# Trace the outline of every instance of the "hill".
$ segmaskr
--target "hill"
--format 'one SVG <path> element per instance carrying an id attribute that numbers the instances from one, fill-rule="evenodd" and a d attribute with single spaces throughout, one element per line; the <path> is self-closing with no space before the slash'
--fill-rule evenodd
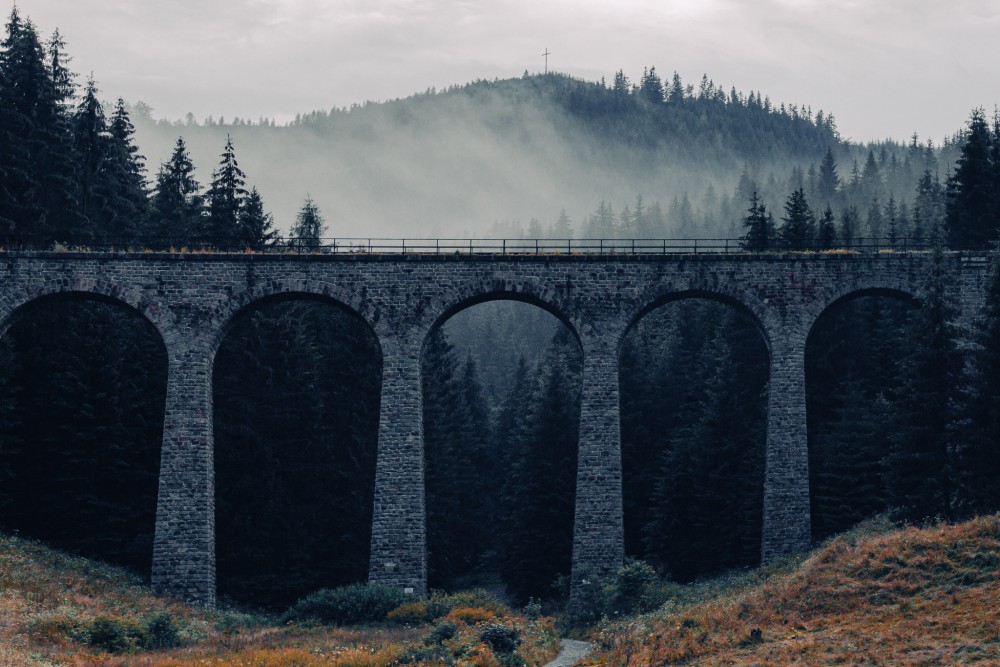
<path id="1" fill-rule="evenodd" d="M 586 217 L 605 200 L 620 207 L 640 195 L 667 208 L 674 198 L 717 208 L 716 198 L 733 190 L 746 168 L 763 183 L 770 176 L 785 183 L 789 170 L 819 163 L 828 147 L 841 148 L 833 117 L 795 106 L 774 105 L 760 93 L 725 92 L 706 79 L 697 91 L 679 81 L 664 85 L 653 70 L 634 86 L 622 77 L 611 85 L 554 74 L 472 83 L 395 100 L 306 113 L 284 127 L 265 120 L 223 119 L 154 121 L 144 104 L 132 107 L 140 147 L 149 159 L 151 172 L 168 157 L 178 136 L 184 136 L 204 184 L 229 134 L 250 182 L 258 187 L 283 228 L 287 226 L 307 193 L 315 199 L 337 235 L 428 235 L 485 234 L 509 224 L 526 228 L 533 217 L 550 227 L 564 207 L 580 235 Z M 675 234 L 682 222 L 676 214 L 659 229 L 647 230 L 652 235 Z"/>
<path id="2" fill-rule="evenodd" d="M 827 664 L 878 665 L 999 664 L 1000 652 L 1000 516 L 994 515 L 959 524 L 885 531 L 885 527 L 872 522 L 834 538 L 801 560 L 784 564 L 766 576 L 753 574 L 733 582 L 705 586 L 701 601 L 670 603 L 648 616 L 607 626 L 600 634 L 601 649 L 593 664 L 626 665 L 760 665 Z M 760 629 L 759 640 L 750 634 Z"/>
<path id="3" fill-rule="evenodd" d="M 0 666 L 47 667 L 58 665 L 105 667 L 240 667 L 379 667 L 402 664 L 440 664 L 459 653 L 486 667 L 497 667 L 512 662 L 544 663 L 559 651 L 551 617 L 528 617 L 512 611 L 480 590 L 451 596 L 437 595 L 427 602 L 403 604 L 387 621 L 382 611 L 378 622 L 336 627 L 315 620 L 326 611 L 321 604 L 297 605 L 284 617 L 231 610 L 206 610 L 152 595 L 141 579 L 128 571 L 60 552 L 31 541 L 0 533 Z M 356 612 L 361 598 L 354 597 L 354 606 L 342 604 L 351 598 L 341 595 L 339 611 Z M 504 639 L 512 646 L 504 652 Z M 378 602 L 366 608 L 380 608 Z"/>

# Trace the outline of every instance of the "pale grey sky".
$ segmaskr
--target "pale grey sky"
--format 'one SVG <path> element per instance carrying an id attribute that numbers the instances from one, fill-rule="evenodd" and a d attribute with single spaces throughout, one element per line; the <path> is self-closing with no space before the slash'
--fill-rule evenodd
<path id="1" fill-rule="evenodd" d="M 549 68 L 587 79 L 611 78 L 619 67 L 634 80 L 651 64 L 666 78 L 676 69 L 686 82 L 697 84 L 704 72 L 727 89 L 760 90 L 776 102 L 803 104 L 835 114 L 842 135 L 859 141 L 887 138 L 906 139 L 914 131 L 937 142 L 961 126 L 974 106 L 992 109 L 1000 100 L 1000 69 L 995 62 L 1000 33 L 1000 0 L 617 0 L 613 3 L 578 0 L 139 0 L 112 3 L 92 0 L 17 0 L 21 14 L 30 16 L 46 36 L 58 26 L 66 39 L 74 71 L 95 76 L 104 97 L 146 101 L 158 117 L 180 118 L 190 111 L 200 120 L 208 116 L 288 119 L 298 112 L 394 97 L 480 78 L 509 77 L 543 69 L 542 50 L 551 49 Z"/>

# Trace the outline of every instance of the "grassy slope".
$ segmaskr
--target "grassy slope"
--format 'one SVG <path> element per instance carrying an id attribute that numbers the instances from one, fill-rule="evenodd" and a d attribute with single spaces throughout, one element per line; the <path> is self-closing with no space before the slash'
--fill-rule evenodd
<path id="1" fill-rule="evenodd" d="M 45 667 L 53 665 L 171 667 L 229 667 L 334 666 L 379 667 L 397 663 L 413 646 L 424 647 L 420 639 L 428 630 L 427 626 L 406 627 L 384 626 L 346 628 L 283 626 L 266 617 L 227 611 L 207 611 L 152 595 L 139 578 L 120 569 L 61 553 L 30 541 L 0 534 L 0 666 Z M 471 664 L 499 667 L 498 660 L 480 640 L 474 616 L 516 625 L 526 643 L 517 651 L 527 662 L 547 662 L 559 649 L 551 619 L 529 620 L 508 610 L 489 612 L 455 610 L 454 618 L 459 633 L 442 648 L 468 655 Z M 136 651 L 129 655 L 109 655 L 86 645 L 88 627 L 99 616 L 141 624 L 153 614 L 166 611 L 177 621 L 182 647 L 163 651 Z"/>
<path id="2" fill-rule="evenodd" d="M 1000 515 L 980 518 L 958 525 L 882 532 L 868 525 L 836 538 L 798 562 L 776 568 L 769 576 L 751 575 L 705 601 L 669 604 L 654 614 L 610 625 L 601 631 L 595 664 L 622 665 L 924 665 L 961 664 L 1000 665 Z M 762 630 L 762 641 L 750 642 L 750 629 Z"/>

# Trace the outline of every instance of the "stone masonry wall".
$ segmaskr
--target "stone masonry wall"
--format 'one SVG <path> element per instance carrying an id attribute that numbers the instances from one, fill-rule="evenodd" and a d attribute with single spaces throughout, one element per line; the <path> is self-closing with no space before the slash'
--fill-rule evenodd
<path id="1" fill-rule="evenodd" d="M 568 256 L 294 255 L 188 254 L 0 253 L 0 335 L 23 305 L 46 295 L 70 293 L 119 302 L 149 320 L 162 335 L 170 360 L 152 582 L 158 590 L 210 606 L 215 600 L 213 453 L 211 387 L 213 357 L 235 316 L 261 299 L 301 293 L 333 301 L 357 312 L 376 334 L 383 352 L 383 373 L 370 579 L 400 586 L 418 595 L 426 594 L 426 544 L 420 355 L 428 334 L 454 312 L 480 301 L 503 297 L 531 302 L 557 315 L 580 339 L 584 357 L 574 548 L 574 582 L 580 572 L 610 575 L 623 561 L 623 544 L 617 354 L 628 328 L 650 309 L 672 300 L 691 297 L 717 299 L 750 312 L 768 344 L 771 362 L 762 552 L 765 561 L 808 545 L 810 536 L 804 364 L 805 344 L 814 321 L 835 302 L 861 294 L 882 293 L 920 299 L 932 259 L 929 254 L 829 255 Z M 985 256 L 945 255 L 949 297 L 958 309 L 960 325 L 968 330 L 983 299 L 987 270 Z"/>

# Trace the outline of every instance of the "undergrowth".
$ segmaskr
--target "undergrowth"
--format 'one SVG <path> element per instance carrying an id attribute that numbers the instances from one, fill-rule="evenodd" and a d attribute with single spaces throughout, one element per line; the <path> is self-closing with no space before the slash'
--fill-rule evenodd
<path id="1" fill-rule="evenodd" d="M 653 665 L 774 665 L 809 664 L 880 665 L 1000 664 L 1000 515 L 981 517 L 962 524 L 894 529 L 884 520 L 869 522 L 830 540 L 815 551 L 759 571 L 740 574 L 684 588 L 654 613 L 605 622 L 594 634 L 598 649 L 589 664 L 624 666 Z"/>
<path id="2" fill-rule="evenodd" d="M 559 651 L 553 618 L 529 618 L 510 609 L 483 591 L 432 595 L 428 600 L 397 604 L 404 599 L 375 586 L 359 585 L 321 592 L 296 607 L 284 619 L 229 610 L 206 610 L 152 595 L 139 577 L 123 570 L 65 554 L 24 539 L 0 534 L 0 665 L 35 667 L 70 665 L 85 667 L 236 667 L 386 667 L 390 665 L 472 665 L 502 667 L 543 664 Z M 367 625 L 346 627 L 327 626 L 324 621 L 348 622 L 361 619 Z"/>

